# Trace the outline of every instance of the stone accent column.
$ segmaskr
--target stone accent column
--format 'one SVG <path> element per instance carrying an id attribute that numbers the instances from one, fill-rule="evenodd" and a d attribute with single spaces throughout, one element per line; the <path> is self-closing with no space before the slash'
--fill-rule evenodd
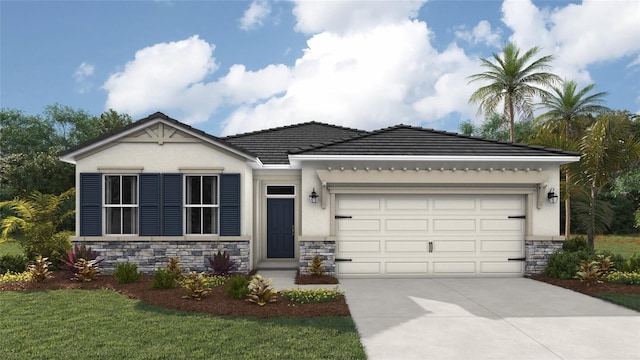
<path id="1" fill-rule="evenodd" d="M 325 267 L 325 271 L 327 275 L 335 276 L 335 252 L 336 246 L 335 241 L 299 241 L 299 270 L 301 274 L 309 274 L 308 268 L 311 263 L 313 258 L 317 255 L 322 256 Z"/>
<path id="2" fill-rule="evenodd" d="M 549 257 L 554 253 L 562 250 L 563 240 L 525 240 L 525 275 L 526 277 L 543 274 L 542 273 L 547 266 Z"/>

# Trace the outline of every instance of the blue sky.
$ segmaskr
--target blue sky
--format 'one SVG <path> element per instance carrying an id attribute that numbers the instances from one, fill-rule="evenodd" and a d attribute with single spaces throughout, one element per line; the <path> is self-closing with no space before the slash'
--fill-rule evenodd
<path id="1" fill-rule="evenodd" d="M 477 85 L 468 85 L 466 77 L 480 70 L 477 59 L 499 51 L 504 41 L 515 40 L 522 49 L 540 45 L 542 54 L 554 54 L 554 72 L 565 78 L 577 80 L 581 87 L 596 82 L 598 91 L 608 91 L 607 106 L 640 113 L 640 0 L 578 1 L 483 0 L 473 1 L 176 1 L 0 1 L 0 6 L 0 107 L 21 109 L 28 114 L 40 114 L 45 106 L 57 103 L 97 114 L 109 108 L 131 114 L 134 120 L 159 111 L 215 135 L 235 133 L 313 120 L 367 129 L 374 129 L 402 123 L 454 131 L 463 120 L 482 121 L 476 106 L 466 102 Z"/>

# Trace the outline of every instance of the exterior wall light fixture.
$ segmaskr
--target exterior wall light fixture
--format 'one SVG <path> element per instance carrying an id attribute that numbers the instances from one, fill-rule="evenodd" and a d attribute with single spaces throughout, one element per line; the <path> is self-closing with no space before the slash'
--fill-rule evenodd
<path id="1" fill-rule="evenodd" d="M 552 204 L 554 204 L 558 202 L 559 196 L 555 193 L 555 189 L 553 188 L 551 188 L 547 195 L 548 199 L 548 201 Z"/>
<path id="2" fill-rule="evenodd" d="M 316 192 L 314 187 L 309 197 L 310 202 L 314 204 L 318 202 L 319 195 Z"/>

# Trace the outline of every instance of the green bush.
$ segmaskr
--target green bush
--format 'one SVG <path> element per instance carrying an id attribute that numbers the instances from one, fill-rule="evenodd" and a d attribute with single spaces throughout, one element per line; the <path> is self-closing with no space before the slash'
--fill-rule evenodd
<path id="1" fill-rule="evenodd" d="M 638 254 L 634 254 L 623 264 L 623 268 L 622 270 L 626 272 L 636 272 L 640 273 L 640 257 Z"/>
<path id="2" fill-rule="evenodd" d="M 22 255 L 5 255 L 0 257 L 0 274 L 3 274 L 9 272 L 19 273 L 24 272 L 27 268 L 27 259 Z"/>
<path id="3" fill-rule="evenodd" d="M 142 274 L 137 271 L 137 264 L 125 263 L 118 264 L 114 273 L 114 277 L 119 284 L 123 284 L 137 282 L 141 278 Z"/>
<path id="4" fill-rule="evenodd" d="M 587 251 L 592 252 L 593 248 L 589 244 L 587 238 L 583 236 L 577 236 L 563 242 L 563 251 L 568 252 Z"/>
<path id="5" fill-rule="evenodd" d="M 596 257 L 596 258 L 602 256 L 606 258 L 609 258 L 611 262 L 611 268 L 617 270 L 622 270 L 624 269 L 624 265 L 626 262 L 626 260 L 623 255 L 617 254 L 615 254 L 609 251 L 605 250 L 601 251 L 598 251 Z"/>
<path id="6" fill-rule="evenodd" d="M 640 272 L 624 272 L 616 271 L 608 274 L 604 277 L 607 282 L 619 284 L 632 285 L 640 285 Z"/>
<path id="7" fill-rule="evenodd" d="M 229 278 L 226 288 L 226 294 L 231 297 L 239 299 L 243 299 L 248 295 L 249 291 L 248 287 L 249 283 L 248 279 L 243 275 L 234 275 Z"/>
<path id="8" fill-rule="evenodd" d="M 152 289 L 168 289 L 173 288 L 177 286 L 177 279 L 178 275 L 176 273 L 165 268 L 159 268 L 154 274 L 152 280 Z"/>
<path id="9" fill-rule="evenodd" d="M 567 279 L 573 279 L 576 275 L 577 269 L 580 265 L 582 261 L 586 261 L 595 259 L 595 256 L 592 252 L 583 250 L 573 252 L 563 251 L 553 253 L 549 258 L 546 269 L 544 270 L 544 274 L 554 278 Z"/>
<path id="10" fill-rule="evenodd" d="M 317 289 L 295 289 L 285 290 L 281 291 L 281 295 L 286 299 L 294 302 L 302 304 L 309 303 L 322 303 L 336 301 L 339 297 L 343 295 L 343 291 L 336 289 L 338 288 L 333 289 L 319 288 Z"/>

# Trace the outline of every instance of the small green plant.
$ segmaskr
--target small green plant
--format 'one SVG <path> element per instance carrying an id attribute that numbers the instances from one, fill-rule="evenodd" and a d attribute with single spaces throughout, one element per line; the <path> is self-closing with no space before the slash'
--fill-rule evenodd
<path id="1" fill-rule="evenodd" d="M 640 255 L 636 254 L 634 254 L 623 264 L 622 268 L 624 268 L 622 270 L 626 272 L 640 272 Z"/>
<path id="2" fill-rule="evenodd" d="M 5 255 L 0 257 L 0 274 L 3 274 L 7 272 L 12 272 L 17 273 L 24 272 L 27 268 L 27 259 L 22 255 Z"/>
<path id="3" fill-rule="evenodd" d="M 28 270 L 32 277 L 32 280 L 36 282 L 41 282 L 49 278 L 53 278 L 53 274 L 49 268 L 51 266 L 51 262 L 46 257 L 44 258 L 38 254 L 35 259 L 33 263 L 29 265 Z"/>
<path id="4" fill-rule="evenodd" d="M 17 273 L 9 272 L 2 274 L 0 274 L 0 283 L 19 282 L 29 282 L 33 280 L 32 274 L 28 271 L 24 271 L 24 272 Z"/>
<path id="5" fill-rule="evenodd" d="M 229 254 L 225 251 L 223 252 L 219 251 L 212 257 L 208 257 L 209 265 L 210 269 L 211 267 L 213 275 L 227 275 L 231 273 L 236 270 L 236 265 L 235 261 L 231 259 Z"/>
<path id="6" fill-rule="evenodd" d="M 132 283 L 136 282 L 141 278 L 142 274 L 137 270 L 137 264 L 125 263 L 118 264 L 114 273 L 114 277 L 120 285 L 121 284 Z"/>
<path id="7" fill-rule="evenodd" d="M 277 294 L 276 290 L 272 286 L 272 279 L 264 280 L 262 276 L 256 273 L 251 279 L 248 286 L 249 292 L 247 301 L 249 301 L 258 304 L 259 306 L 263 306 L 270 302 L 274 302 L 277 301 Z"/>
<path id="8" fill-rule="evenodd" d="M 318 277 L 324 275 L 326 268 L 323 263 L 322 256 L 318 255 L 314 256 L 308 268 L 310 275 Z"/>
<path id="9" fill-rule="evenodd" d="M 156 272 L 153 274 L 152 283 L 152 289 L 166 289 L 175 288 L 177 285 L 177 276 L 175 272 L 171 272 L 165 268 L 158 268 Z"/>
<path id="10" fill-rule="evenodd" d="M 230 297 L 239 299 L 243 299 L 248 295 L 249 291 L 249 280 L 243 275 L 234 275 L 229 278 L 226 288 L 226 294 Z"/>
<path id="11" fill-rule="evenodd" d="M 320 288 L 316 289 L 293 289 L 285 290 L 281 291 L 281 295 L 286 299 L 290 301 L 302 304 L 309 303 L 323 303 L 335 301 L 345 293 L 337 288 L 333 289 Z"/>
<path id="12" fill-rule="evenodd" d="M 66 258 L 58 258 L 62 264 L 62 270 L 67 270 L 71 272 L 75 275 L 77 272 L 76 264 L 79 259 L 84 259 L 88 261 L 92 260 L 96 260 L 97 265 L 105 259 L 97 260 L 98 254 L 97 252 L 93 251 L 91 247 L 88 247 L 83 244 L 79 246 L 76 244 L 72 249 L 68 250 L 66 254 Z"/>
<path id="13" fill-rule="evenodd" d="M 609 273 L 604 276 L 604 278 L 607 282 L 619 284 L 630 285 L 640 285 L 640 272 L 625 272 L 615 271 Z"/>
<path id="14" fill-rule="evenodd" d="M 79 258 L 75 264 L 76 271 L 74 277 L 71 279 L 74 280 L 86 282 L 90 282 L 96 278 L 100 271 L 97 260 L 87 260 L 83 258 Z"/>
<path id="15" fill-rule="evenodd" d="M 192 271 L 187 274 L 182 276 L 180 283 L 181 287 L 188 293 L 182 298 L 188 298 L 196 300 L 201 300 L 203 296 L 210 292 L 212 287 L 212 282 L 209 276 L 203 272 L 197 273 L 194 271 Z"/>

